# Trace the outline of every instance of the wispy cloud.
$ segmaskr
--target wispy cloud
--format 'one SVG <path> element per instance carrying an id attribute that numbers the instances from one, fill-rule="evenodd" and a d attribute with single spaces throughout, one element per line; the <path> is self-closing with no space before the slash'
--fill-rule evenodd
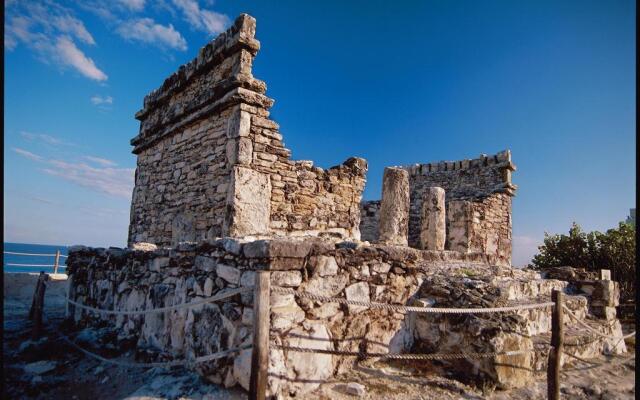
<path id="1" fill-rule="evenodd" d="M 127 8 L 132 11 L 140 11 L 144 8 L 145 4 L 145 0 L 118 0 L 120 4 L 124 5 Z"/>
<path id="2" fill-rule="evenodd" d="M 50 200 L 37 197 L 29 197 L 30 200 L 42 203 L 52 205 L 59 205 L 59 204 L 55 202 Z"/>
<path id="3" fill-rule="evenodd" d="M 50 135 L 44 134 L 38 134 L 25 131 L 21 131 L 20 134 L 22 137 L 30 141 L 41 141 L 48 144 L 57 145 L 70 144 Z"/>
<path id="4" fill-rule="evenodd" d="M 13 50 L 21 43 L 31 49 L 39 60 L 48 64 L 55 64 L 63 68 L 70 67 L 74 69 L 84 76 L 97 81 L 104 81 L 108 78 L 106 74 L 96 66 L 94 61 L 76 46 L 75 40 L 91 46 L 95 44 L 95 40 L 86 28 L 82 21 L 75 17 L 70 9 L 62 6 L 50 0 L 45 2 L 9 2 L 5 4 L 5 47 L 9 50 Z"/>
<path id="5" fill-rule="evenodd" d="M 58 160 L 49 160 L 50 167 L 41 169 L 47 174 L 58 177 L 89 189 L 115 196 L 129 198 L 132 193 L 135 169 L 131 168 L 96 168 L 82 162 L 74 163 Z"/>
<path id="6" fill-rule="evenodd" d="M 140 42 L 154 45 L 161 48 L 169 48 L 183 51 L 187 49 L 187 43 L 180 33 L 174 29 L 173 25 L 164 26 L 156 23 L 152 18 L 141 18 L 121 22 L 116 31 L 120 36 L 127 40 Z"/>
<path id="7" fill-rule="evenodd" d="M 19 148 L 11 148 L 14 152 L 26 158 L 45 165 L 41 171 L 49 175 L 58 177 L 83 187 L 96 191 L 119 197 L 130 198 L 133 189 L 135 168 L 114 168 L 117 164 L 110 160 L 102 158 L 90 156 L 82 156 L 86 159 L 100 165 L 100 167 L 95 167 L 83 162 L 71 162 L 52 159 L 47 160 L 43 157 L 29 151 Z"/>
<path id="8" fill-rule="evenodd" d="M 16 153 L 24 157 L 34 161 L 42 161 L 45 159 L 44 158 L 29 151 L 19 148 L 15 148 L 15 147 L 11 149 Z"/>
<path id="9" fill-rule="evenodd" d="M 117 166 L 117 163 L 111 160 L 106 159 L 98 157 L 90 156 L 83 156 L 83 158 L 105 167 L 112 167 Z"/>
<path id="10" fill-rule="evenodd" d="M 97 95 L 94 96 L 90 98 L 91 103 L 98 106 L 105 105 L 112 105 L 113 103 L 113 98 L 110 96 L 106 96 L 104 97 Z"/>
<path id="11" fill-rule="evenodd" d="M 173 4 L 182 12 L 185 20 L 190 23 L 192 27 L 198 30 L 204 31 L 212 35 L 217 34 L 224 31 L 231 21 L 227 15 L 204 9 L 201 9 L 197 1 L 195 0 L 173 0 Z"/>
<path id="12" fill-rule="evenodd" d="M 89 78 L 99 81 L 104 81 L 108 79 L 107 75 L 96 66 L 93 60 L 85 55 L 81 50 L 76 47 L 74 42 L 67 37 L 63 36 L 64 37 L 58 37 L 56 44 L 56 49 L 59 53 L 57 59 L 60 64 L 72 66 L 82 74 Z"/>

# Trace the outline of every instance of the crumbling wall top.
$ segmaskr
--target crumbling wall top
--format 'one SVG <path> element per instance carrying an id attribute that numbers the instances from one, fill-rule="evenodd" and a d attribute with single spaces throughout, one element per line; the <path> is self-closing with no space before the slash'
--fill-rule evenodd
<path id="1" fill-rule="evenodd" d="M 414 182 L 411 186 L 436 186 L 444 188 L 448 199 L 474 199 L 486 197 L 494 193 L 505 193 L 513 197 L 518 187 L 511 182 L 511 172 L 517 169 L 511 158 L 511 153 L 508 149 L 493 155 L 481 154 L 479 158 L 456 161 L 444 161 L 422 164 L 415 164 L 403 167 L 409 172 L 410 180 Z"/>

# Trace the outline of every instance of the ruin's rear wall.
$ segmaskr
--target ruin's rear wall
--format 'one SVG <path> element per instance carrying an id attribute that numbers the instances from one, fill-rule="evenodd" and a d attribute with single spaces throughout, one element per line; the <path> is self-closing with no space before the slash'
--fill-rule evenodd
<path id="1" fill-rule="evenodd" d="M 410 192 L 409 246 L 417 246 L 419 242 L 420 224 L 420 216 L 422 204 L 422 196 L 428 187 L 440 187 L 445 190 L 446 202 L 446 209 L 452 200 L 464 200 L 474 202 L 480 201 L 496 193 L 505 193 L 512 196 L 515 191 L 516 187 L 511 184 L 511 171 L 515 170 L 515 166 L 511 162 L 510 151 L 505 151 L 496 155 L 486 156 L 477 159 L 448 162 L 421 164 L 405 167 L 409 171 Z M 484 226 L 497 225 L 503 220 L 499 217 L 492 221 L 493 214 L 506 215 L 511 215 L 511 202 L 496 201 L 487 203 L 502 209 L 483 213 L 489 220 Z M 451 216 L 447 209 L 447 218 L 451 222 Z M 509 232 L 511 227 L 509 223 Z"/>

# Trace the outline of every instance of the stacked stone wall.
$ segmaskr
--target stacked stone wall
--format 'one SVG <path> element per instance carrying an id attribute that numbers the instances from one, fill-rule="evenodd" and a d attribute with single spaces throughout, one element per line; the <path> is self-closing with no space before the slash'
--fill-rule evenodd
<path id="1" fill-rule="evenodd" d="M 269 119 L 269 110 L 275 101 L 265 96 L 266 83 L 253 78 L 251 71 L 253 60 L 260 46 L 255 37 L 255 18 L 242 14 L 230 29 L 200 50 L 198 57 L 182 67 L 165 81 L 163 85 L 145 98 L 144 108 L 135 115 L 140 121 L 140 133 L 131 142 L 138 157 L 129 231 L 129 243 L 148 242 L 164 246 L 186 241 L 198 241 L 222 236 L 243 237 L 264 237 L 276 235 L 333 235 L 344 238 L 359 239 L 360 202 L 367 168 L 366 160 L 353 157 L 341 165 L 326 170 L 314 167 L 311 162 L 290 160 L 291 152 L 284 145 L 277 123 Z"/>
<path id="2" fill-rule="evenodd" d="M 477 252 L 494 255 L 510 261 L 511 257 L 512 243 L 511 196 L 504 193 L 496 193 L 474 201 L 464 200 L 450 200 L 447 209 L 447 249 L 455 251 L 468 252 Z"/>
<path id="3" fill-rule="evenodd" d="M 166 79 L 162 86 L 145 97 L 143 109 L 135 115 L 140 121 L 140 132 L 131 142 L 134 154 L 138 155 L 129 231 L 129 243 L 150 242 L 160 245 L 176 244 L 181 241 L 189 240 L 193 241 L 223 235 L 228 205 L 228 191 L 233 179 L 233 161 L 235 154 L 228 146 L 230 139 L 236 135 L 237 127 L 233 124 L 235 113 L 233 107 L 242 102 L 264 103 L 269 101 L 263 95 L 267 86 L 251 76 L 252 61 L 259 48 L 259 42 L 255 38 L 255 19 L 243 14 L 235 22 L 232 27 L 200 50 L 197 57 Z"/>
<path id="4" fill-rule="evenodd" d="M 475 214 L 485 215 L 489 217 L 493 214 L 501 216 L 505 214 L 511 214 L 511 202 L 499 200 L 484 201 L 484 199 L 498 193 L 502 193 L 513 196 L 517 187 L 511 183 L 511 172 L 515 170 L 515 166 L 511 161 L 511 155 L 508 150 L 491 156 L 482 155 L 479 159 L 413 165 L 405 168 L 409 171 L 410 187 L 410 195 L 409 244 L 416 247 L 419 243 L 420 223 L 420 216 L 422 204 L 422 194 L 430 187 L 442 187 L 445 191 L 447 207 L 451 201 L 467 201 L 485 203 L 476 207 Z M 475 223 L 474 227 L 483 225 L 487 226 L 500 223 L 501 218 L 497 217 L 495 221 L 488 221 L 482 224 Z M 485 209 L 491 205 L 502 209 L 489 212 Z M 447 223 L 451 224 L 451 213 L 447 212 Z M 510 239 L 510 233 L 508 237 L 501 237 L 505 240 Z M 490 238 L 494 233 L 489 233 Z M 509 222 L 509 232 L 511 226 Z"/>
<path id="5" fill-rule="evenodd" d="M 128 249 L 95 249 L 83 247 L 71 247 L 67 261 L 71 299 L 88 305 L 113 310 L 144 310 L 191 302 L 240 287 L 253 286 L 256 270 L 271 270 L 271 325 L 272 333 L 269 367 L 271 393 L 306 392 L 316 387 L 318 382 L 353 368 L 354 358 L 284 351 L 278 345 L 349 351 L 385 352 L 406 351 L 412 346 L 412 322 L 404 313 L 312 301 L 274 292 L 278 286 L 325 296 L 340 297 L 355 300 L 408 304 L 425 277 L 438 271 L 453 275 L 471 268 L 489 276 L 495 275 L 495 261 L 482 254 L 467 254 L 445 251 L 424 251 L 393 246 L 355 246 L 351 243 L 337 244 L 319 239 L 302 241 L 286 240 L 261 240 L 243 243 L 231 238 L 196 244 L 181 244 L 176 248 L 151 251 L 135 251 Z M 198 357 L 252 342 L 252 293 L 244 293 L 225 301 L 163 313 L 129 316 L 102 316 L 71 308 L 75 321 L 84 324 L 106 319 L 117 328 L 121 338 L 136 344 L 138 350 L 152 349 L 158 354 L 177 359 Z M 198 371 L 212 381 L 229 386 L 237 384 L 248 387 L 251 350 L 246 350 L 234 356 L 199 365 Z"/>

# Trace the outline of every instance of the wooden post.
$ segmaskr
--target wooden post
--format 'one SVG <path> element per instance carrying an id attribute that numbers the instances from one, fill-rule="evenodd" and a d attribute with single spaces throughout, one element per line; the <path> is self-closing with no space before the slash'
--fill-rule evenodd
<path id="1" fill-rule="evenodd" d="M 44 297 L 46 288 L 45 283 L 48 277 L 43 271 L 41 271 L 37 281 L 36 286 L 34 293 L 34 297 L 32 305 L 32 309 L 30 311 L 30 316 L 33 322 L 32 340 L 37 340 L 40 336 L 42 329 L 42 314 L 44 306 Z"/>
<path id="2" fill-rule="evenodd" d="M 562 291 L 558 290 L 553 290 L 552 295 L 552 300 L 555 303 L 552 316 L 552 327 L 551 346 L 549 354 L 547 375 L 548 397 L 549 400 L 560 400 L 560 378 L 561 360 L 563 349 L 564 330 L 563 321 L 563 300 L 564 295 Z"/>
<path id="3" fill-rule="evenodd" d="M 54 272 L 52 273 L 57 274 L 58 272 L 60 256 L 60 250 L 56 250 L 54 266 Z"/>
<path id="4" fill-rule="evenodd" d="M 254 330 L 253 335 L 253 341 L 249 395 L 249 400 L 264 400 L 266 395 L 268 366 L 269 344 L 270 316 L 270 275 L 269 271 L 258 271 L 255 279 L 254 302 L 253 312 L 254 316 L 253 326 Z"/>

